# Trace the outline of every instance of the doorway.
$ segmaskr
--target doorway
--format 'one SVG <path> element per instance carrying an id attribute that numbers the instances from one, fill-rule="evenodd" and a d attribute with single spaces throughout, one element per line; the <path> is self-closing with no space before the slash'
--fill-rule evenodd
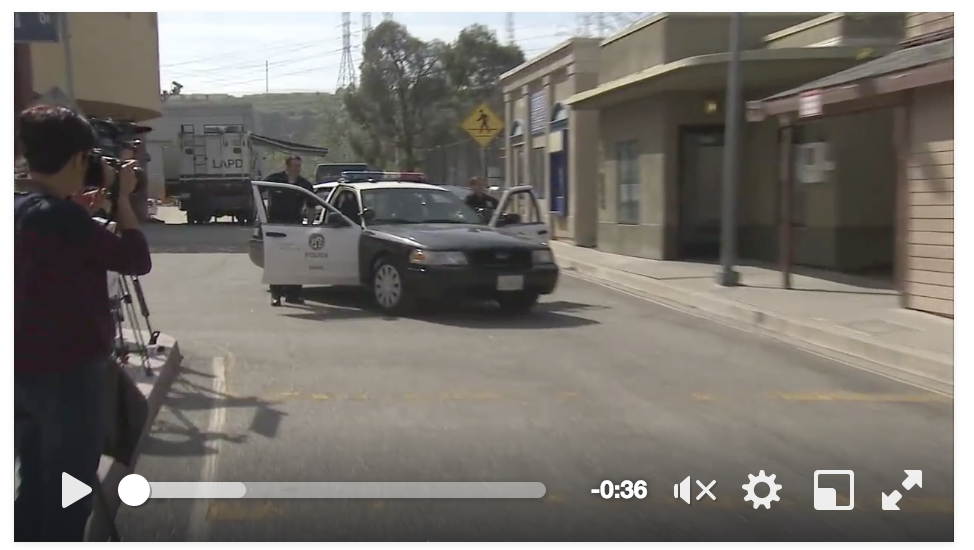
<path id="1" fill-rule="evenodd" d="M 724 143 L 724 126 L 681 127 L 679 158 L 679 229 L 678 254 L 681 259 L 714 259 L 719 257 L 720 249 L 721 220 L 722 170 Z"/>

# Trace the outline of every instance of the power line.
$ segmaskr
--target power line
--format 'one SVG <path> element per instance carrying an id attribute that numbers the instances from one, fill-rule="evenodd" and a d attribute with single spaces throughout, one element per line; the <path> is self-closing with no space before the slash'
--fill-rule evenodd
<path id="1" fill-rule="evenodd" d="M 205 69 L 195 69 L 187 71 L 183 71 L 169 70 L 168 73 L 179 75 L 181 77 L 194 76 L 206 74 L 211 74 L 216 71 L 233 70 L 238 70 L 245 72 L 262 68 L 264 61 L 269 61 L 274 64 L 279 63 L 284 63 L 308 58 L 307 52 L 298 58 L 290 57 L 279 59 L 274 58 L 282 55 L 300 52 L 322 46 L 322 42 L 318 41 L 298 48 L 293 48 L 287 52 L 281 52 L 277 54 L 265 55 L 263 60 L 256 58 L 252 60 L 245 61 L 228 64 L 210 66 Z"/>
<path id="2" fill-rule="evenodd" d="M 301 45 L 309 43 L 320 43 L 319 39 L 312 42 L 301 42 L 295 43 L 293 39 L 267 43 L 260 46 L 261 50 L 257 53 L 254 46 L 250 46 L 245 49 L 227 52 L 217 55 L 207 56 L 174 63 L 162 64 L 160 68 L 169 68 L 202 63 L 214 60 L 221 60 L 230 57 L 237 57 L 241 55 L 255 54 L 261 57 L 270 51 L 279 50 L 288 50 Z M 334 28 L 339 28 L 339 25 Z"/>
<path id="3" fill-rule="evenodd" d="M 206 78 L 201 81 L 211 84 L 249 82 L 254 79 L 248 79 L 247 74 L 252 74 L 257 71 L 240 71 L 233 75 L 229 76 L 219 76 L 211 78 Z M 318 53 L 293 60 L 293 64 L 314 60 L 320 60 L 324 57 L 344 53 L 344 48 L 339 48 L 328 52 Z M 311 72 L 319 70 L 321 66 L 317 66 L 312 68 L 299 69 L 300 73 L 306 71 Z M 292 73 L 276 73 L 274 76 L 285 76 Z M 244 78 L 240 78 L 240 72 L 244 73 Z M 353 49 L 357 49 L 356 45 Z"/>

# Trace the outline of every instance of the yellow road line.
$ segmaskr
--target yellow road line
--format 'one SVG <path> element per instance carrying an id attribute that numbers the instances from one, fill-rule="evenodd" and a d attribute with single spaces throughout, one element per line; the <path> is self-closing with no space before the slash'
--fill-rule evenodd
<path id="1" fill-rule="evenodd" d="M 878 394 L 843 392 L 817 392 L 797 393 L 775 392 L 772 397 L 779 400 L 802 402 L 861 402 L 884 403 L 932 403 L 953 402 L 950 397 L 932 393 L 900 394 Z"/>

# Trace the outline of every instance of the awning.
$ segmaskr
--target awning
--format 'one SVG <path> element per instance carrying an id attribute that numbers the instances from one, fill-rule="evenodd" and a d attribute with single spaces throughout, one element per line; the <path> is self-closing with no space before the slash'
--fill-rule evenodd
<path id="1" fill-rule="evenodd" d="M 727 52 L 690 57 L 652 67 L 600 85 L 595 88 L 573 95 L 563 103 L 575 109 L 597 109 L 663 92 L 720 89 L 726 86 L 727 66 L 730 56 Z M 741 52 L 741 68 L 744 81 L 749 88 L 779 89 L 844 69 L 862 61 L 863 57 L 872 58 L 888 53 L 891 49 L 840 46 L 749 50 Z"/>
<path id="2" fill-rule="evenodd" d="M 774 115 L 799 111 L 799 97 L 806 92 L 820 92 L 821 104 L 842 103 L 873 95 L 888 94 L 917 87 L 953 80 L 954 42 L 951 38 L 937 42 L 903 49 L 867 63 L 839 72 L 750 104 L 749 111 L 761 111 L 765 115 Z"/>
<path id="3" fill-rule="evenodd" d="M 289 153 L 304 154 L 315 156 L 326 156 L 329 152 L 328 148 L 305 145 L 251 133 L 250 132 L 249 136 L 252 143 L 256 146 L 268 147 L 274 149 Z"/>

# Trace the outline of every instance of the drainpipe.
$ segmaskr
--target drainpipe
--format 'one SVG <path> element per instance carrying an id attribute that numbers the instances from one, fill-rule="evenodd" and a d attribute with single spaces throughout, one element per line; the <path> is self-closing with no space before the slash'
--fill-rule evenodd
<path id="1" fill-rule="evenodd" d="M 740 60 L 741 50 L 741 13 L 732 13 L 730 24 L 730 59 L 728 69 L 725 128 L 723 159 L 722 219 L 720 257 L 721 266 L 717 276 L 718 284 L 726 287 L 740 285 L 740 275 L 734 268 L 736 262 L 737 204 L 737 192 L 740 169 L 740 145 L 742 129 L 741 107 L 742 99 L 742 84 Z"/>

